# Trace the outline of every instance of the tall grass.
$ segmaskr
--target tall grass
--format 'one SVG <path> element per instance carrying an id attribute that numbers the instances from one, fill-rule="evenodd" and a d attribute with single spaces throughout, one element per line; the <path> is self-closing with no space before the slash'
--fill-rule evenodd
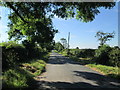
<path id="1" fill-rule="evenodd" d="M 28 79 L 26 78 L 29 76 L 25 76 L 28 74 L 22 73 L 21 74 L 20 70 L 12 69 L 10 69 L 6 71 L 3 75 L 3 84 L 5 88 L 19 88 L 28 87 L 27 82 Z"/>
<path id="2" fill-rule="evenodd" d="M 120 72 L 119 74 L 120 68 L 116 67 L 109 66 L 103 65 L 97 64 L 99 65 L 91 64 L 86 65 L 89 66 L 89 67 L 97 69 L 98 71 L 108 76 L 115 78 L 120 79 Z"/>
<path id="3" fill-rule="evenodd" d="M 35 77 L 41 74 L 45 68 L 46 63 L 42 60 L 38 60 L 36 61 L 32 61 L 29 63 L 24 63 L 19 66 L 17 66 L 14 68 L 8 69 L 7 71 L 3 72 L 3 88 L 25 88 L 30 87 L 30 84 L 31 86 L 34 80 L 34 76 Z"/>

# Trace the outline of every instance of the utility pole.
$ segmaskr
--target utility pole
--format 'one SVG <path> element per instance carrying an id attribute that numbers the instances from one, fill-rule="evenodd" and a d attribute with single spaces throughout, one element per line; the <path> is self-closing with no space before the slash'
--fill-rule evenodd
<path id="1" fill-rule="evenodd" d="M 69 47 L 70 35 L 70 31 L 68 34 L 68 50 L 67 54 L 69 55 Z"/>

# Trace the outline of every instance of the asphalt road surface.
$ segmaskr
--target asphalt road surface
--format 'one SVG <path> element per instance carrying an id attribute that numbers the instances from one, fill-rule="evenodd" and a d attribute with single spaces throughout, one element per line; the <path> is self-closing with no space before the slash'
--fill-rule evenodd
<path id="1" fill-rule="evenodd" d="M 47 64 L 46 68 L 46 72 L 44 73 L 40 76 L 37 78 L 39 79 L 38 82 L 39 89 L 46 89 L 55 90 L 60 89 L 77 88 L 117 88 L 115 89 L 120 88 L 120 83 L 118 83 L 118 80 L 115 80 L 107 77 L 87 67 L 82 65 L 78 62 L 76 62 L 64 56 L 63 56 L 60 54 L 53 52 L 52 53 L 50 56 L 49 62 Z"/>

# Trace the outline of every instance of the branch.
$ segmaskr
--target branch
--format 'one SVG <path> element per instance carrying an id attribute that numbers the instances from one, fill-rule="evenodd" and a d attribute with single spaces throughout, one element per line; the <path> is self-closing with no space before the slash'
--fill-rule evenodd
<path id="1" fill-rule="evenodd" d="M 23 22 L 28 23 L 25 19 L 24 21 L 24 19 L 18 12 L 15 8 L 16 7 L 14 7 L 8 2 L 6 2 L 7 6 L 8 6 L 20 17 Z"/>

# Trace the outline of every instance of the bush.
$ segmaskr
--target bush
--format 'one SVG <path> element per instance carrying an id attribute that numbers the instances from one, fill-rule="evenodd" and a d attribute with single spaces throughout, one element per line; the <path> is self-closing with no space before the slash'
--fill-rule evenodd
<path id="1" fill-rule="evenodd" d="M 75 57 L 79 57 L 84 58 L 93 57 L 95 53 L 95 50 L 93 49 L 71 49 L 72 56 L 73 54 Z"/>
<path id="2" fill-rule="evenodd" d="M 96 61 L 97 63 L 105 65 L 109 65 L 109 52 L 111 51 L 111 47 L 107 45 L 104 45 L 100 47 L 95 51 L 95 55 Z"/>
<path id="3" fill-rule="evenodd" d="M 80 50 L 78 49 L 71 49 L 70 51 L 71 55 L 76 56 L 74 57 L 79 57 L 80 53 Z"/>
<path id="4" fill-rule="evenodd" d="M 110 61 L 110 65 L 115 66 L 116 66 L 120 67 L 120 49 L 115 47 L 110 51 L 109 55 Z"/>
<path id="5" fill-rule="evenodd" d="M 57 50 L 59 52 L 63 50 L 64 48 L 64 46 L 59 42 L 54 44 L 56 45 L 54 46 L 55 50 Z"/>
<path id="6" fill-rule="evenodd" d="M 0 45 L 2 48 L 2 58 L 3 70 L 7 69 L 8 68 L 13 66 L 18 63 L 21 63 L 29 61 L 33 59 L 37 59 L 41 57 L 45 52 L 42 48 L 35 46 L 37 47 L 32 47 L 32 48 L 29 46 L 26 47 L 21 44 L 17 44 L 19 43 L 12 41 L 8 41 L 10 42 L 6 42 L 0 43 Z"/>
<path id="7" fill-rule="evenodd" d="M 8 68 L 14 66 L 16 63 L 25 61 L 26 59 L 27 61 L 27 52 L 23 45 L 19 44 L 17 44 L 17 43 L 13 41 L 8 41 L 10 42 L 4 42 L 0 44 L 0 45 L 2 48 L 2 62 L 3 66 L 2 64 L 3 70 L 3 71 Z"/>

